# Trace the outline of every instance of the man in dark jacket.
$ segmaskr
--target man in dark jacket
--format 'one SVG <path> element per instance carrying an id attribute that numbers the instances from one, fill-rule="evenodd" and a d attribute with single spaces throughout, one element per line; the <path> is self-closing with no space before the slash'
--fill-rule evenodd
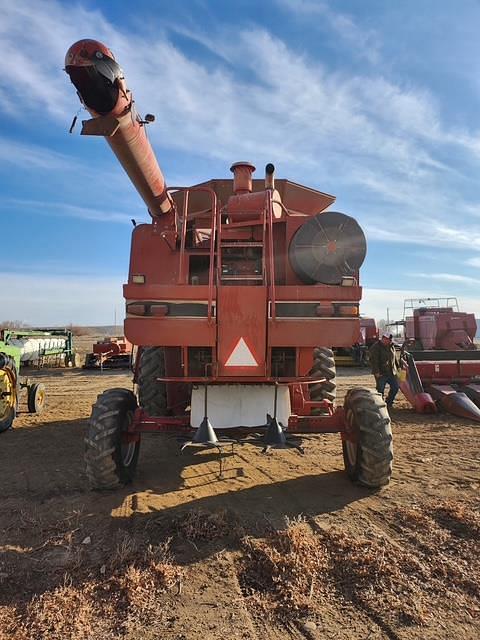
<path id="1" fill-rule="evenodd" d="M 392 336 L 388 334 L 383 334 L 380 340 L 374 343 L 370 349 L 369 356 L 371 369 L 376 381 L 376 388 L 378 392 L 384 395 L 386 385 L 389 384 L 389 391 L 386 400 L 387 408 L 391 409 L 399 387 L 397 376 L 398 369 L 397 364 L 395 350 L 393 343 Z"/>

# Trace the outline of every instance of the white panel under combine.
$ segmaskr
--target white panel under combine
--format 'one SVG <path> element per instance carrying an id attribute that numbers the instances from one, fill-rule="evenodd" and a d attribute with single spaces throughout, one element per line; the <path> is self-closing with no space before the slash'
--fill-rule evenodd
<path id="1" fill-rule="evenodd" d="M 267 419 L 267 413 L 274 416 L 274 406 L 275 386 L 263 384 L 259 385 L 223 384 L 221 385 L 209 385 L 207 397 L 208 402 L 207 413 L 213 428 L 256 427 L 265 426 Z M 277 389 L 277 419 L 286 429 L 291 413 L 290 393 L 287 385 L 279 385 Z M 204 417 L 204 387 L 193 388 L 191 402 L 191 425 L 195 428 L 199 426 Z"/>

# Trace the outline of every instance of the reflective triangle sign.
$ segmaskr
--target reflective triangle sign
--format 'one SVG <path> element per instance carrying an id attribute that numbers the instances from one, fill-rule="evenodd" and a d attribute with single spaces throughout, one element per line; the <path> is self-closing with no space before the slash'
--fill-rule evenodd
<path id="1" fill-rule="evenodd" d="M 255 359 L 252 353 L 246 343 L 242 336 L 238 341 L 236 345 L 225 364 L 225 366 L 246 367 L 259 366 Z"/>

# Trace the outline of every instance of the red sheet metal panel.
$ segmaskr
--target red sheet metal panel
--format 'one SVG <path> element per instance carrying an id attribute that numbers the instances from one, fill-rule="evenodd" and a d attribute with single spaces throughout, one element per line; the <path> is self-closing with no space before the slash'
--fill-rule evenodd
<path id="1" fill-rule="evenodd" d="M 357 302 L 361 300 L 362 296 L 362 288 L 358 286 L 346 287 L 348 286 L 316 285 L 288 285 L 280 286 L 276 285 L 276 299 L 279 301 L 310 301 L 351 302 Z"/>
<path id="2" fill-rule="evenodd" d="M 326 346 L 333 345 L 340 347 L 350 347 L 358 339 L 359 327 L 359 318 L 323 318 L 301 319 L 278 319 L 269 321 L 268 329 L 269 339 L 269 346 L 314 347 L 320 345 Z"/>
<path id="3" fill-rule="evenodd" d="M 262 376 L 266 374 L 266 330 L 267 296 L 266 286 L 222 286 L 217 289 L 218 366 L 219 377 L 226 376 L 236 376 L 243 377 Z"/>
<path id="4" fill-rule="evenodd" d="M 420 361 L 415 363 L 423 384 L 438 383 L 447 383 L 458 381 L 468 382 L 475 378 L 480 377 L 480 361 L 463 361 L 457 362 L 453 361 L 435 362 Z"/>
<path id="5" fill-rule="evenodd" d="M 176 317 L 168 318 L 137 318 L 129 317 L 124 320 L 125 334 L 129 341 L 136 345 L 145 346 L 215 346 L 215 325 L 204 318 L 180 318 Z"/>

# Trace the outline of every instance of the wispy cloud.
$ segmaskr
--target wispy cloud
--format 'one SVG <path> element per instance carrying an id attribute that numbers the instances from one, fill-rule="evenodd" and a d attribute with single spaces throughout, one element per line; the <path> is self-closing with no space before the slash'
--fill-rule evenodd
<path id="1" fill-rule="evenodd" d="M 480 279 L 462 275 L 457 274 L 445 273 L 424 273 L 414 272 L 416 273 L 405 274 L 411 277 L 419 278 L 423 278 L 442 282 L 459 283 L 469 285 L 474 285 L 478 287 L 480 284 Z"/>
<path id="2" fill-rule="evenodd" d="M 364 58 L 373 63 L 378 62 L 380 45 L 378 36 L 373 29 L 363 29 L 358 26 L 350 15 L 331 8 L 327 3 L 320 0 L 277 0 L 278 5 L 288 10 L 294 18 L 311 23 L 313 18 L 316 22 L 317 27 L 321 30 L 330 30 L 349 47 L 355 47 L 355 51 Z"/>
<path id="3" fill-rule="evenodd" d="M 27 144 L 0 136 L 0 162 L 4 165 L 10 164 L 28 171 L 30 169 L 50 171 L 53 170 L 77 170 L 82 166 L 74 157 L 34 144 Z"/>
<path id="4" fill-rule="evenodd" d="M 78 206 L 63 202 L 34 200 L 26 199 L 9 199 L 3 203 L 12 208 L 16 208 L 22 212 L 26 209 L 30 212 L 47 216 L 64 217 L 66 216 L 81 219 L 109 223 L 132 224 L 131 219 L 132 216 L 126 213 L 94 209 L 86 207 Z"/>
<path id="5" fill-rule="evenodd" d="M 219 55 L 217 64 L 202 63 L 201 59 L 192 60 L 170 41 L 164 31 L 139 35 L 115 27 L 100 12 L 78 5 L 66 5 L 50 0 L 40 3 L 0 0 L 2 15 L 0 47 L 0 108 L 9 109 L 1 95 L 21 103 L 25 112 L 42 109 L 58 122 L 66 123 L 79 105 L 74 91 L 62 69 L 64 53 L 70 44 L 95 26 L 95 36 L 107 42 L 120 61 L 141 108 L 157 114 L 157 121 L 149 132 L 161 158 L 167 148 L 221 162 L 225 165 L 242 156 L 259 162 L 276 161 L 282 174 L 325 190 L 350 192 L 349 202 L 366 202 L 354 213 L 374 237 L 386 241 L 480 249 L 480 221 L 472 220 L 467 230 L 455 224 L 464 215 L 474 216 L 476 205 L 463 196 L 464 178 L 460 161 L 450 159 L 454 150 L 479 170 L 480 140 L 479 130 L 447 125 L 433 94 L 424 87 L 384 76 L 380 56 L 375 67 L 360 75 L 339 72 L 293 48 L 267 30 L 254 26 L 234 31 L 229 27 L 213 25 L 209 35 L 197 27 L 190 27 L 190 35 Z M 305 16 L 316 11 L 346 41 L 353 40 L 381 55 L 379 35 L 357 26 L 352 18 L 325 2 L 282 0 L 283 6 Z M 54 153 L 43 160 L 38 153 L 33 162 L 46 165 L 62 162 Z M 202 172 L 202 165 L 190 177 L 194 183 Z M 456 222 L 452 222 L 452 207 L 456 207 Z M 22 34 L 22 47 L 19 53 L 18 38 Z"/>
<path id="6" fill-rule="evenodd" d="M 367 221 L 363 226 L 369 238 L 379 241 L 421 246 L 441 247 L 459 249 L 480 250 L 480 228 L 476 227 L 461 229 L 450 226 L 432 217 L 414 214 L 400 219 L 394 213 L 391 217 L 386 215 L 375 220 Z M 395 224 L 398 219 L 399 224 Z"/>
<path id="7" fill-rule="evenodd" d="M 466 265 L 474 267 L 479 267 L 480 269 L 480 257 L 475 257 L 468 259 L 465 263 Z"/>

